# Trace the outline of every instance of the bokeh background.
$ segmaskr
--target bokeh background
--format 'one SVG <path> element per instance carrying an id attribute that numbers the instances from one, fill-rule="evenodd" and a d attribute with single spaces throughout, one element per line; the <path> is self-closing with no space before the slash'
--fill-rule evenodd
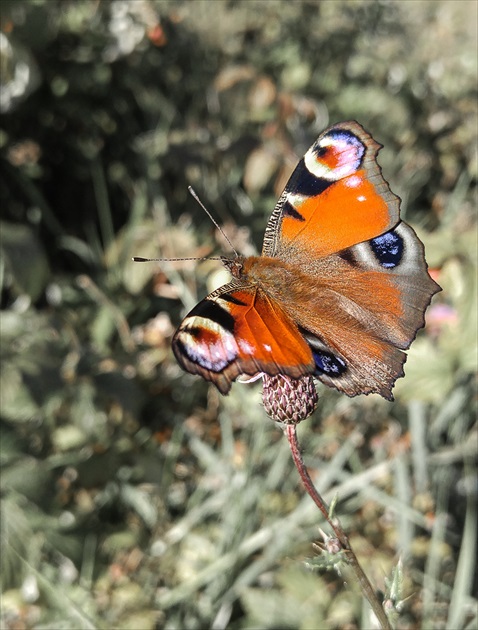
<path id="1" fill-rule="evenodd" d="M 181 372 L 169 347 L 175 327 L 195 301 L 227 278 L 217 262 L 135 264 L 131 256 L 194 257 L 230 253 L 224 240 L 186 190 L 192 185 L 239 250 L 247 254 L 259 251 L 266 221 L 296 161 L 329 123 L 356 118 L 385 146 L 379 157 L 386 178 L 402 200 L 402 214 L 424 241 L 432 274 L 443 288 L 428 311 L 427 326 L 414 343 L 391 404 L 376 396 L 351 399 L 319 385 L 319 410 L 298 428 L 306 462 L 318 487 L 328 500 L 338 495 L 337 511 L 374 586 L 395 598 L 398 628 L 476 628 L 476 380 L 477 2 L 307 1 L 1 0 L 0 200 L 1 206 L 1 532 L 2 628 L 271 628 L 370 628 L 367 610 L 353 585 L 345 587 L 331 560 L 311 547 L 324 523 L 301 488 L 283 435 L 261 408 L 260 385 L 236 385 L 225 399 L 199 378 Z"/>

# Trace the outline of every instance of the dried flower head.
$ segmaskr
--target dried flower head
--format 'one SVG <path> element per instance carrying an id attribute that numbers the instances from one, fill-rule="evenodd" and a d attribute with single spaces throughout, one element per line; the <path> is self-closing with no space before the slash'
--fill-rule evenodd
<path id="1" fill-rule="evenodd" d="M 297 379 L 281 374 L 276 376 L 269 376 L 263 373 L 263 402 L 266 413 L 275 421 L 287 424 L 297 424 L 311 415 L 316 408 L 318 403 L 318 397 L 313 377 L 308 375 Z"/>

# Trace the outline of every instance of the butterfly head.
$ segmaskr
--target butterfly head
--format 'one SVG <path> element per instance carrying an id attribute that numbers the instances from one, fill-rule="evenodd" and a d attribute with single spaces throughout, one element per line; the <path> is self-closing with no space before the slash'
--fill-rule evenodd
<path id="1" fill-rule="evenodd" d="M 237 256 L 234 258 L 229 258 L 225 256 L 221 256 L 221 261 L 223 264 L 229 271 L 234 278 L 239 279 L 243 278 L 244 272 L 244 266 L 245 258 L 241 256 Z"/>

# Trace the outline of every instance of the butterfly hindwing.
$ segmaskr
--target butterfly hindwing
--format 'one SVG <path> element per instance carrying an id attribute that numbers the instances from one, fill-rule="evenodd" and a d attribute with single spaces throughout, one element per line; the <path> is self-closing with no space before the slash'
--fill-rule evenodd
<path id="1" fill-rule="evenodd" d="M 406 359 L 404 351 L 409 347 L 417 332 L 424 324 L 424 311 L 439 288 L 428 275 L 423 254 L 423 247 L 411 227 L 402 222 L 398 226 L 381 237 L 354 246 L 332 260 L 325 259 L 323 263 L 327 268 L 327 279 L 318 290 L 310 310 L 304 318 L 300 310 L 289 314 L 293 317 L 298 317 L 303 333 L 311 347 L 316 365 L 316 375 L 321 381 L 350 395 L 375 392 L 389 399 L 395 380 L 403 374 L 403 365 Z"/>

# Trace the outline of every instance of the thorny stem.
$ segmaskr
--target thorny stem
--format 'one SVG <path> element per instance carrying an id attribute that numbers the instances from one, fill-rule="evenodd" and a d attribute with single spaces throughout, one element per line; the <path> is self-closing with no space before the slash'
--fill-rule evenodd
<path id="1" fill-rule="evenodd" d="M 307 470 L 300 451 L 296 428 L 296 424 L 285 424 L 284 429 L 288 439 L 293 459 L 306 491 L 320 510 L 327 521 L 333 530 L 346 556 L 348 564 L 351 568 L 356 577 L 364 596 L 371 606 L 380 624 L 382 630 L 392 630 L 392 627 L 378 598 L 368 578 L 364 572 L 351 546 L 348 538 L 341 526 L 337 518 L 332 519 L 329 514 L 329 508 L 327 504 L 320 495 L 314 485 Z"/>

